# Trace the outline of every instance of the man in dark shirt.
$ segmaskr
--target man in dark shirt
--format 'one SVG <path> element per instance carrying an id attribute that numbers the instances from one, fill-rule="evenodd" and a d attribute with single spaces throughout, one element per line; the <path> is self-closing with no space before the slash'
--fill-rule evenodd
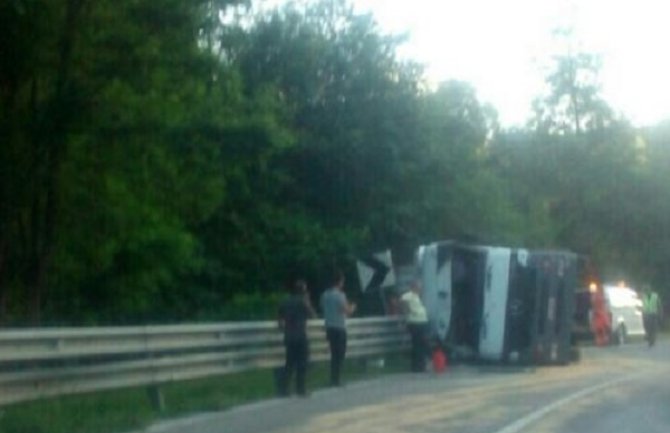
<path id="1" fill-rule="evenodd" d="M 280 391 L 282 395 L 288 395 L 293 371 L 296 371 L 296 393 L 301 396 L 306 396 L 305 382 L 309 353 L 309 344 L 306 329 L 306 321 L 316 315 L 310 301 L 305 281 L 297 280 L 292 288 L 292 295 L 280 305 L 278 325 L 284 331 L 284 341 L 286 356 L 285 366 L 282 378 Z"/>

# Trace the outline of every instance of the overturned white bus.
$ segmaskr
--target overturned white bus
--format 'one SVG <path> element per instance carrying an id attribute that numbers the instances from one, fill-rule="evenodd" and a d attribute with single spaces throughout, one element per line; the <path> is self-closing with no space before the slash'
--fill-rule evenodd
<path id="1" fill-rule="evenodd" d="M 576 282 L 577 255 L 567 251 L 544 251 L 470 245 L 445 240 L 419 247 L 416 256 L 417 274 L 423 285 L 423 299 L 428 312 L 433 336 L 437 342 L 445 347 L 453 359 L 459 359 L 513 363 L 568 363 L 571 356 L 571 330 Z"/>

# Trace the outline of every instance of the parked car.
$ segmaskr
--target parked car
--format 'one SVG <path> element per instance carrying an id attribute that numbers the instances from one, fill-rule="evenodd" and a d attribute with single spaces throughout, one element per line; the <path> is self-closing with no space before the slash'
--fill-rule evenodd
<path id="1" fill-rule="evenodd" d="M 611 285 L 604 285 L 604 291 L 608 309 L 611 316 L 612 340 L 613 344 L 624 344 L 632 338 L 641 337 L 645 335 L 642 317 L 642 302 L 636 291 L 631 288 L 627 287 Z"/>

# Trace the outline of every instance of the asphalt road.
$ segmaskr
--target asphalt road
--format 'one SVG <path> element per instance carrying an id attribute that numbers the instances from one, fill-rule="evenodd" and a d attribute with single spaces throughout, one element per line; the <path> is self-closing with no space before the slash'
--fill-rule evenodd
<path id="1" fill-rule="evenodd" d="M 520 370 L 497 368 L 457 367 L 442 375 L 424 374 L 397 375 L 314 393 L 310 398 L 275 399 L 219 413 L 203 415 L 156 425 L 143 431 L 153 433 L 405 433 L 522 433 L 582 433 L 670 432 L 670 344 L 663 342 L 651 350 L 641 344 L 607 348 L 589 348 L 584 350 L 581 362 L 565 367 L 548 367 Z"/>

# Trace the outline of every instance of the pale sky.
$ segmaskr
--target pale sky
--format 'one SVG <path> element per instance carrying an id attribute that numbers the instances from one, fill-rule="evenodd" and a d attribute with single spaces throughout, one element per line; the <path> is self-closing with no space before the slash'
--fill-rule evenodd
<path id="1" fill-rule="evenodd" d="M 480 100 L 490 103 L 498 110 L 501 123 L 505 126 L 523 125 L 530 115 L 531 101 L 543 91 L 544 78 L 551 58 L 560 51 L 551 32 L 558 27 L 573 27 L 578 49 L 603 56 L 601 76 L 604 97 L 616 111 L 622 113 L 638 126 L 653 124 L 670 116 L 670 0 L 351 0 L 359 12 L 372 12 L 384 33 L 409 33 L 409 41 L 399 49 L 402 57 L 416 60 L 425 65 L 428 79 L 434 83 L 450 79 L 467 81 L 477 89 Z M 262 0 L 266 5 L 281 4 L 287 0 Z"/>
<path id="2" fill-rule="evenodd" d="M 481 100 L 491 103 L 499 112 L 501 123 L 506 126 L 523 124 L 529 115 L 532 98 L 541 93 L 548 62 L 558 50 L 551 31 L 560 26 L 574 27 L 578 48 L 601 55 L 603 60 L 601 76 L 604 97 L 612 106 L 638 125 L 652 124 L 670 117 L 670 28 L 670 2 L 661 0 L 367 0 L 353 0 L 359 11 L 372 11 L 384 31 L 409 33 L 410 40 L 401 50 L 402 56 L 418 60 L 427 66 L 428 79 L 435 82 L 450 79 L 465 80 L 474 85 Z"/>

